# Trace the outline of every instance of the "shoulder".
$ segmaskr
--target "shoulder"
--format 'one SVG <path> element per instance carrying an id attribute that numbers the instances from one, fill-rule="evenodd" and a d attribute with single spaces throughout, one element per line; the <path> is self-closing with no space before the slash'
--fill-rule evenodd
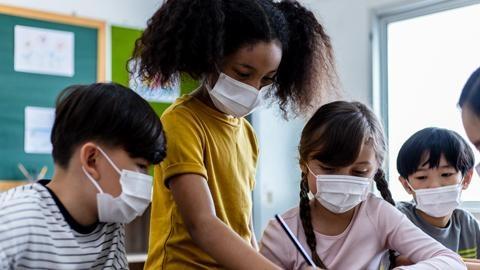
<path id="1" fill-rule="evenodd" d="M 8 230 L 1 233 L 11 233 L 8 229 L 19 228 L 26 228 L 30 226 L 36 226 L 44 220 L 46 219 L 45 212 L 47 208 L 55 204 L 48 191 L 43 185 L 36 183 L 33 184 L 17 187 L 6 192 L 0 195 L 0 224 L 3 225 L 3 230 Z"/>
<path id="2" fill-rule="evenodd" d="M 361 211 L 365 211 L 366 215 L 370 220 L 373 225 L 377 227 L 377 229 L 385 227 L 391 227 L 397 225 L 405 215 L 402 213 L 394 206 L 382 198 L 380 198 L 372 194 L 370 194 L 365 201 L 361 207 Z"/>
<path id="3" fill-rule="evenodd" d="M 400 201 L 402 202 L 397 202 L 396 205 L 397 209 L 403 213 L 406 214 L 413 212 L 415 208 L 414 204 L 412 202 Z"/>
<path id="4" fill-rule="evenodd" d="M 192 116 L 196 116 L 196 110 L 198 110 L 198 106 L 195 101 L 194 98 L 188 95 L 184 95 L 176 100 L 176 101 L 165 110 L 161 117 L 162 123 L 165 121 L 171 120 L 177 118 L 187 117 L 191 118 Z"/>
<path id="5" fill-rule="evenodd" d="M 43 185 L 36 183 L 20 186 L 9 190 L 0 194 L 0 212 L 5 213 L 8 209 L 13 207 L 28 208 L 34 207 L 35 208 L 40 209 L 43 202 L 51 200 L 51 197 L 47 189 Z"/>
<path id="6" fill-rule="evenodd" d="M 393 210 L 398 212 L 396 208 L 391 204 L 382 198 L 378 197 L 377 196 L 373 194 L 369 194 L 366 200 L 364 201 L 362 206 L 367 213 L 381 213 L 385 211 L 391 211 Z"/>
<path id="7" fill-rule="evenodd" d="M 469 211 L 459 208 L 458 208 L 454 210 L 452 215 L 452 219 L 454 219 L 454 222 L 459 223 L 463 229 L 467 229 L 471 232 L 473 233 L 475 231 L 479 232 L 480 231 L 479 224 L 477 220 Z"/>

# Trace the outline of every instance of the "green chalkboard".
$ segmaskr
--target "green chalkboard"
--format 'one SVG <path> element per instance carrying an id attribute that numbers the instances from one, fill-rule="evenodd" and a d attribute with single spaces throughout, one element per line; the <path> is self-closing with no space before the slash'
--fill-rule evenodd
<path id="1" fill-rule="evenodd" d="M 98 78 L 98 35 L 99 28 L 79 26 L 77 22 L 71 25 L 67 23 L 59 23 L 54 21 L 8 14 L 0 14 L 0 179 L 7 180 L 24 180 L 25 178 L 17 167 L 18 162 L 24 164 L 27 169 L 33 173 L 38 172 L 44 165 L 48 166 L 47 177 L 51 177 L 53 170 L 53 162 L 50 154 L 27 154 L 24 149 L 25 107 L 29 106 L 53 108 L 57 96 L 62 89 L 71 84 L 83 84 L 96 82 Z M 72 32 L 74 36 L 74 73 L 73 77 L 18 72 L 14 71 L 14 29 L 16 25 Z M 49 14 L 48 18 L 53 18 L 53 15 Z"/>
<path id="2" fill-rule="evenodd" d="M 127 64 L 132 54 L 135 44 L 136 39 L 142 34 L 142 30 L 116 26 L 112 26 L 111 30 L 112 58 L 112 81 L 128 86 L 129 86 L 129 74 L 127 70 Z M 189 93 L 198 87 L 198 82 L 185 75 L 181 77 L 180 87 L 182 95 Z M 166 108 L 172 104 L 170 103 L 165 103 L 149 102 L 157 113 L 157 114 L 161 115 Z"/>

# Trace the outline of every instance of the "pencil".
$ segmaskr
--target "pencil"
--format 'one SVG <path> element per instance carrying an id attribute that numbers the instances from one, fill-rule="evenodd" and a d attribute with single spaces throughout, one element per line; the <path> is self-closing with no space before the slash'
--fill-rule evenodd
<path id="1" fill-rule="evenodd" d="M 313 261 L 309 255 L 302 246 L 298 240 L 292 232 L 281 216 L 277 214 L 275 217 L 291 240 L 297 249 L 304 258 L 307 263 L 312 267 L 316 267 L 315 263 Z"/>

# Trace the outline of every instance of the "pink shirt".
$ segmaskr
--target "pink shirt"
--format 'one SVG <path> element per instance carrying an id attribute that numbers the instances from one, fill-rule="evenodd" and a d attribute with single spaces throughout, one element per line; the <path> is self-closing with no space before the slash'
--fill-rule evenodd
<path id="1" fill-rule="evenodd" d="M 349 225 L 344 232 L 336 236 L 328 236 L 315 232 L 317 243 L 317 253 L 328 269 L 338 270 L 359 269 L 380 269 L 382 258 L 388 249 L 393 249 L 406 256 L 412 261 L 416 263 L 415 265 L 398 267 L 394 269 L 439 269 L 443 270 L 466 269 L 465 265 L 457 254 L 449 250 L 426 234 L 410 222 L 408 218 L 387 202 L 371 194 L 357 209 Z M 307 264 L 276 220 L 271 220 L 268 225 L 262 237 L 260 251 L 265 257 L 284 269 L 303 269 Z M 310 253 L 297 207 L 286 212 L 282 217 L 308 253 Z"/>

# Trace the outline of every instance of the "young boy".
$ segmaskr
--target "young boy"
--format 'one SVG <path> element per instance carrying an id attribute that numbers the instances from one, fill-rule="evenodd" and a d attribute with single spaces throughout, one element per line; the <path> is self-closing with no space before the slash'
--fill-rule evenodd
<path id="1" fill-rule="evenodd" d="M 401 148 L 397 160 L 397 168 L 400 175 L 399 179 L 406 191 L 413 196 L 415 202 L 401 202 L 397 204 L 398 209 L 404 213 L 411 221 L 425 232 L 448 248 L 456 252 L 466 260 L 480 258 L 478 248 L 480 244 L 480 232 L 479 225 L 475 218 L 467 211 L 457 208 L 461 201 L 461 192 L 469 186 L 472 176 L 474 164 L 474 154 L 463 138 L 454 131 L 438 128 L 426 128 L 417 132 L 406 141 Z"/>
<path id="2" fill-rule="evenodd" d="M 64 90 L 57 99 L 55 120 L 51 136 L 53 148 L 54 172 L 52 181 L 44 180 L 28 185 L 15 188 L 0 194 L 0 269 L 128 269 L 124 244 L 125 237 L 123 224 L 130 222 L 137 216 L 141 215 L 150 202 L 151 197 L 152 179 L 147 173 L 149 165 L 159 163 L 165 156 L 165 141 L 162 126 L 157 116 L 146 101 L 131 90 L 120 85 L 96 83 L 98 84 L 72 86 Z"/>

